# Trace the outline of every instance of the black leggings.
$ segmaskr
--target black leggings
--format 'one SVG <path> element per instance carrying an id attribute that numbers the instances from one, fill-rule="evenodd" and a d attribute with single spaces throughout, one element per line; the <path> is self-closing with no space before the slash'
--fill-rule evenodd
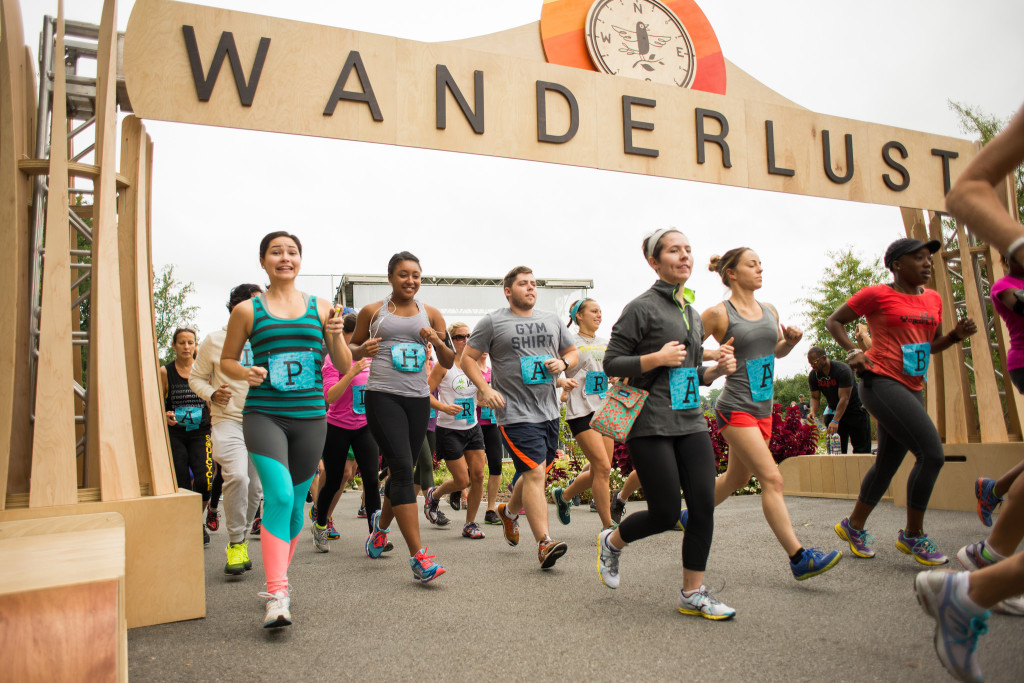
<path id="1" fill-rule="evenodd" d="M 413 476 L 413 481 L 414 485 L 419 485 L 423 492 L 435 485 L 433 476 L 434 462 L 433 457 L 436 450 L 436 431 L 430 431 L 429 426 L 423 441 L 422 441 L 418 452 L 414 453 L 415 457 Z"/>
<path id="2" fill-rule="evenodd" d="M 317 513 L 316 523 L 322 526 L 327 524 L 330 505 L 333 498 L 340 487 L 350 447 L 354 453 L 364 484 L 365 503 L 367 514 L 367 522 L 372 533 L 372 514 L 382 506 L 377 484 L 378 458 L 379 450 L 367 426 L 354 430 L 347 429 L 328 423 L 322 459 L 325 471 L 325 479 L 321 486 L 316 503 Z"/>
<path id="3" fill-rule="evenodd" d="M 173 461 L 178 487 L 194 491 L 200 493 L 205 504 L 210 499 L 214 475 L 214 463 L 212 457 L 212 444 L 209 426 L 188 432 L 183 428 L 168 428 Z"/>
<path id="4" fill-rule="evenodd" d="M 484 440 L 488 469 L 488 475 L 493 476 L 502 475 L 503 448 L 498 426 L 494 424 L 481 425 L 481 428 Z"/>
<path id="5" fill-rule="evenodd" d="M 914 453 L 916 463 L 910 473 L 907 485 L 907 507 L 920 511 L 926 510 L 937 477 L 944 463 L 944 452 L 939 435 L 924 406 L 921 391 L 913 391 L 896 380 L 872 373 L 865 373 L 860 381 L 859 393 L 864 406 L 876 420 L 878 425 L 878 449 L 875 462 L 864 477 L 858 500 L 873 507 L 880 501 L 909 449 Z"/>
<path id="6" fill-rule="evenodd" d="M 367 418 L 370 431 L 380 448 L 389 469 L 389 474 L 384 493 L 393 506 L 416 503 L 413 486 L 413 472 L 414 460 L 426 435 L 430 408 L 429 397 L 405 397 L 378 391 L 366 390 L 365 397 Z"/>
<path id="7" fill-rule="evenodd" d="M 223 478 L 219 464 L 216 467 L 216 474 L 213 481 L 211 492 L 210 507 L 216 510 L 219 506 L 219 502 L 222 494 Z"/>
<path id="8" fill-rule="evenodd" d="M 629 451 L 647 500 L 647 510 L 635 512 L 624 519 L 619 528 L 622 539 L 628 543 L 672 529 L 679 519 L 681 508 L 679 489 L 683 489 L 688 511 L 688 521 L 682 547 L 683 568 L 693 571 L 705 571 L 713 535 L 714 522 L 715 456 L 708 432 L 702 432 L 672 437 L 653 436 L 632 438 L 628 442 Z"/>

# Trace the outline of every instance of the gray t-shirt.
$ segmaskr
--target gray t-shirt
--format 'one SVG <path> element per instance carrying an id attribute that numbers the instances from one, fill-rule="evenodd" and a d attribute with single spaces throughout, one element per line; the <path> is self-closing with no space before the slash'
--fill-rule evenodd
<path id="1" fill-rule="evenodd" d="M 559 358 L 561 352 L 574 345 L 573 337 L 555 314 L 534 309 L 530 317 L 521 317 L 513 313 L 510 308 L 501 308 L 487 314 L 474 328 L 468 343 L 473 348 L 489 354 L 492 368 L 492 386 L 505 400 L 505 408 L 494 410 L 497 424 L 539 423 L 557 419 L 560 413 L 555 384 L 557 373 L 544 379 L 542 368 L 538 366 L 547 358 Z M 527 357 L 536 357 L 524 362 Z"/>

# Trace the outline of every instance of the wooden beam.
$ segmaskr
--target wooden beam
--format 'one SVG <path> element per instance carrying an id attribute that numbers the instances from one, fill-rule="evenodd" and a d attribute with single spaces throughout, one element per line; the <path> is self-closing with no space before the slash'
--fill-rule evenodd
<path id="1" fill-rule="evenodd" d="M 65 70 L 59 64 L 54 73 L 50 139 L 50 169 L 47 200 L 44 261 L 42 274 L 40 327 L 34 416 L 30 508 L 77 503 L 77 478 L 75 456 L 75 421 L 72 359 L 68 351 L 72 346 L 71 321 L 67 314 L 71 306 L 70 250 L 68 224 L 67 135 Z M 64 55 L 64 27 L 63 0 L 59 0 L 54 54 Z"/>
<path id="2" fill-rule="evenodd" d="M 945 427 L 944 402 L 943 398 L 942 367 L 940 362 L 929 364 L 924 393 L 926 410 L 935 424 L 940 436 L 944 439 Z M 901 212 L 907 237 L 927 242 L 929 238 L 923 212 L 915 209 L 901 208 Z M 935 276 L 933 268 L 933 274 L 929 286 L 935 289 Z"/>

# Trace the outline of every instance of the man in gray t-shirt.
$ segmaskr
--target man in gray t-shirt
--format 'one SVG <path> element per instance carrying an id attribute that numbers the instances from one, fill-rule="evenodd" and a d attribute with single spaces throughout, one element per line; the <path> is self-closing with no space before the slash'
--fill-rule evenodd
<path id="1" fill-rule="evenodd" d="M 493 408 L 502 438 L 520 476 L 508 504 L 499 505 L 498 514 L 503 523 L 505 539 L 511 545 L 517 545 L 519 538 L 517 515 L 511 512 L 525 508 L 532 533 L 538 543 L 538 556 L 543 569 L 550 568 L 567 549 L 566 543 L 553 541 L 548 535 L 548 512 L 544 486 L 547 460 L 552 460 L 557 447 L 559 406 L 556 394 L 556 380 L 561 373 L 579 362 L 572 335 L 553 313 L 534 310 L 537 295 L 535 278 L 529 268 L 520 265 L 505 276 L 504 291 L 510 308 L 496 310 L 486 315 L 472 332 L 464 353 L 463 371 L 477 387 L 479 405 Z M 485 353 L 489 353 L 492 370 L 492 386 L 486 383 L 476 361 Z"/>

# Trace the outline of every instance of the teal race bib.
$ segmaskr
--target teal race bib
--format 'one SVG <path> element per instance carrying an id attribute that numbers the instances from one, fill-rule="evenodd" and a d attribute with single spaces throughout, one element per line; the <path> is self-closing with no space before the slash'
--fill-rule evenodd
<path id="1" fill-rule="evenodd" d="M 366 406 L 365 401 L 366 387 L 364 383 L 363 385 L 352 385 L 352 408 L 354 414 L 361 415 L 366 415 Z"/>
<path id="2" fill-rule="evenodd" d="M 174 409 L 174 418 L 179 426 L 184 426 L 187 431 L 192 431 L 198 429 L 202 420 L 203 410 L 202 406 L 182 406 Z"/>
<path id="3" fill-rule="evenodd" d="M 537 356 L 526 356 L 520 358 L 522 379 L 524 384 L 532 385 L 548 383 L 552 381 L 552 377 L 544 365 L 545 361 L 552 357 L 548 355 L 539 355 Z"/>
<path id="4" fill-rule="evenodd" d="M 432 407 L 431 406 L 429 413 L 429 419 L 432 419 L 436 417 L 436 410 Z"/>
<path id="5" fill-rule="evenodd" d="M 289 352 L 272 355 L 269 361 L 269 375 L 272 387 L 277 390 L 285 392 L 314 389 L 316 385 L 315 373 L 316 367 L 319 362 L 319 354 L 311 351 L 303 352 Z"/>
<path id="6" fill-rule="evenodd" d="M 926 376 L 930 361 L 931 345 L 927 341 L 922 343 L 906 344 L 901 346 L 903 361 L 903 369 L 905 374 L 917 377 Z"/>
<path id="7" fill-rule="evenodd" d="M 761 358 L 746 361 L 746 369 L 749 382 L 751 397 L 754 402 L 772 400 L 774 393 L 774 355 L 769 355 Z"/>
<path id="8" fill-rule="evenodd" d="M 398 370 L 404 372 L 419 372 L 424 366 L 426 362 L 426 349 L 422 344 L 405 342 L 392 345 L 391 352 L 393 367 Z"/>
<path id="9" fill-rule="evenodd" d="M 251 345 L 247 340 L 244 346 L 241 357 L 239 362 L 242 366 L 247 368 L 253 366 L 253 355 Z"/>
<path id="10" fill-rule="evenodd" d="M 481 406 L 480 411 L 480 419 L 485 420 L 494 421 L 494 415 L 493 410 L 489 407 L 485 406 Z"/>
<path id="11" fill-rule="evenodd" d="M 584 393 L 590 395 L 599 395 L 603 397 L 607 391 L 608 385 L 608 380 L 607 376 L 604 372 L 596 371 L 588 371 L 585 378 Z"/>
<path id="12" fill-rule="evenodd" d="M 454 418 L 454 419 L 463 421 L 470 425 L 476 423 L 475 412 L 475 400 L 471 397 L 466 398 L 455 398 L 453 404 L 461 408 L 460 412 Z"/>
<path id="13" fill-rule="evenodd" d="M 669 373 L 671 406 L 673 410 L 688 410 L 700 407 L 699 392 L 699 380 L 697 368 L 670 368 Z"/>

